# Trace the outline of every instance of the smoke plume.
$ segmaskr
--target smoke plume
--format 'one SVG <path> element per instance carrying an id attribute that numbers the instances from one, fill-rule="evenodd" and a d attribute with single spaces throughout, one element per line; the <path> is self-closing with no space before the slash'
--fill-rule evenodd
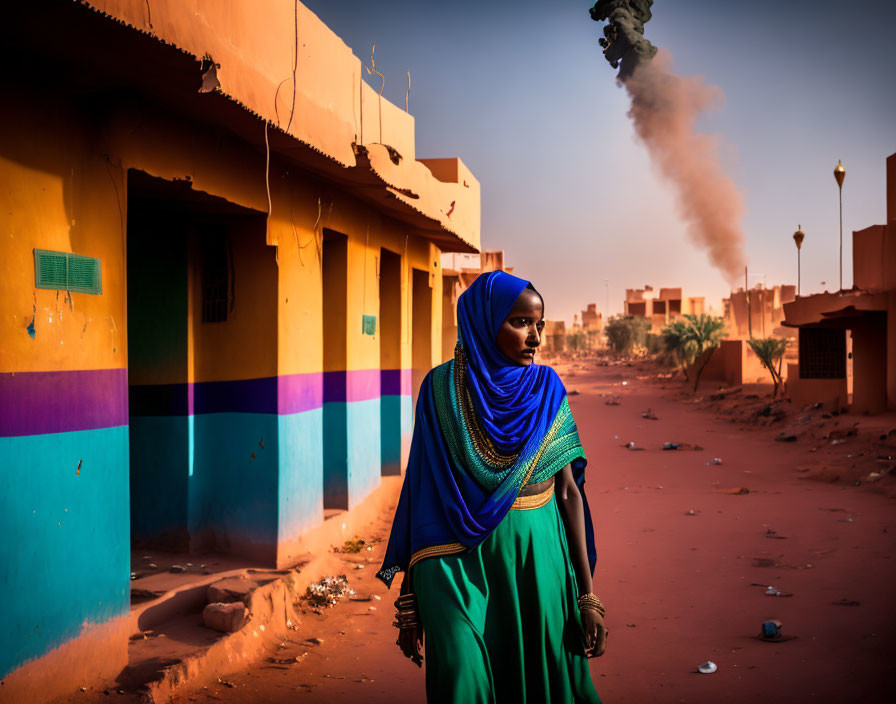
<path id="1" fill-rule="evenodd" d="M 605 56 L 614 68 L 619 68 L 618 79 L 625 87 L 631 100 L 630 115 L 637 134 L 647 147 L 652 160 L 662 173 L 675 187 L 678 205 L 692 240 L 707 251 L 710 260 L 732 284 L 739 279 L 745 260 L 740 222 L 743 211 L 743 203 L 736 186 L 723 172 L 716 158 L 716 139 L 695 132 L 695 121 L 702 111 L 722 98 L 721 89 L 705 84 L 701 77 L 682 78 L 670 70 L 671 58 L 667 51 L 659 52 L 644 36 L 644 25 L 651 17 L 652 0 L 600 0 L 589 10 L 593 20 L 608 22 L 599 41 Z"/>

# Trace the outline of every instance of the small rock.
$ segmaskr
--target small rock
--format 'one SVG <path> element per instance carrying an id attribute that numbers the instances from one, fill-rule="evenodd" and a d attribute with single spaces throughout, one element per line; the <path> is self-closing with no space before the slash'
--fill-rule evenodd
<path id="1" fill-rule="evenodd" d="M 248 610 L 243 602 L 209 603 L 202 612 L 203 621 L 206 626 L 220 632 L 235 632 L 239 630 L 248 622 L 249 614 Z"/>
<path id="2" fill-rule="evenodd" d="M 186 571 L 184 566 L 179 565 L 172 565 L 169 571 L 172 573 L 182 573 Z"/>
<path id="3" fill-rule="evenodd" d="M 306 643 L 307 642 L 313 645 L 322 645 L 324 641 L 321 638 L 317 637 L 311 637 L 306 639 Z"/>

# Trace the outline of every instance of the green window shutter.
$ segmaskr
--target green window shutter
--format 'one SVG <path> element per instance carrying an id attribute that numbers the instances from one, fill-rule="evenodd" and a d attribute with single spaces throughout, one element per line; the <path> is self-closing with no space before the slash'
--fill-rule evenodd
<path id="1" fill-rule="evenodd" d="M 69 291 L 92 294 L 102 294 L 100 263 L 100 259 L 73 254 L 68 254 L 68 283 L 67 287 Z"/>
<path id="2" fill-rule="evenodd" d="M 45 289 L 65 289 L 67 283 L 68 255 L 65 253 L 34 249 L 35 265 L 35 287 Z"/>
<path id="3" fill-rule="evenodd" d="M 362 315 L 362 334 L 370 335 L 374 335 L 376 327 L 376 316 L 370 315 Z"/>
<path id="4" fill-rule="evenodd" d="M 102 294 L 100 261 L 98 258 L 86 257 L 69 253 L 34 249 L 35 265 L 35 288 L 65 290 L 76 292 L 94 294 Z"/>

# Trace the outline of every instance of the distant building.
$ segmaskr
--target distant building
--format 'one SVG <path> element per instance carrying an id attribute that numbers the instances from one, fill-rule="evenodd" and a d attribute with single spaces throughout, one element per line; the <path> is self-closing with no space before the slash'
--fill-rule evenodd
<path id="1" fill-rule="evenodd" d="M 887 221 L 885 225 L 874 225 L 853 233 L 853 273 L 854 285 L 852 289 L 800 297 L 784 305 L 784 325 L 799 329 L 799 361 L 791 368 L 788 390 L 794 403 L 800 406 L 820 401 L 861 413 L 877 413 L 896 408 L 896 153 L 886 159 L 886 185 Z M 851 365 L 853 390 L 851 402 L 847 394 Z M 851 360 L 848 353 L 850 341 L 852 348 Z"/>
<path id="2" fill-rule="evenodd" d="M 658 293 L 649 285 L 641 289 L 626 289 L 626 295 L 624 303 L 624 314 L 648 319 L 651 324 L 650 332 L 658 333 L 673 320 L 683 315 L 692 314 L 698 315 L 704 313 L 705 307 L 705 297 L 683 297 L 681 288 L 661 288 Z"/>
<path id="3" fill-rule="evenodd" d="M 784 304 L 793 301 L 796 296 L 796 287 L 792 285 L 777 285 L 771 288 L 757 286 L 747 291 L 742 288 L 732 291 L 728 298 L 723 299 L 723 314 L 729 339 L 747 339 L 751 337 L 762 338 L 775 336 L 782 337 L 791 337 L 795 335 L 792 329 L 781 327 L 784 317 Z"/>
<path id="4" fill-rule="evenodd" d="M 479 253 L 443 252 L 441 256 L 443 298 L 442 303 L 442 360 L 446 361 L 454 357 L 454 351 L 457 340 L 457 300 L 461 293 L 467 288 L 483 273 L 497 271 L 513 272 L 513 267 L 504 266 L 505 255 L 503 250 L 492 250 Z"/>
<path id="5" fill-rule="evenodd" d="M 556 354 L 566 351 L 566 328 L 565 321 L 558 321 L 546 320 L 542 341 L 542 347 L 545 352 Z"/>

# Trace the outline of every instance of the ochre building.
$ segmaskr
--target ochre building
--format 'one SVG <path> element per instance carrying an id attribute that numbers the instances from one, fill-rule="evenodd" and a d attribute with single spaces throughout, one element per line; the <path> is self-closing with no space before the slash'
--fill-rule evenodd
<path id="1" fill-rule="evenodd" d="M 861 413 L 876 413 L 896 409 L 896 153 L 886 159 L 886 224 L 871 226 L 853 233 L 853 289 L 800 297 L 784 305 L 785 325 L 799 329 L 799 363 L 792 365 L 787 385 L 794 404 L 798 406 L 819 402 Z M 848 386 L 849 380 L 853 383 L 850 395 Z"/>
<path id="2" fill-rule="evenodd" d="M 149 544 L 250 556 L 265 566 L 292 564 L 302 534 L 323 521 L 325 510 L 351 510 L 379 484 L 381 475 L 400 473 L 409 446 L 413 397 L 423 375 L 443 358 L 441 251 L 478 252 L 480 240 L 479 183 L 459 159 L 416 159 L 413 117 L 368 84 L 362 61 L 302 3 L 273 0 L 109 0 L 102 2 L 53 1 L 10 5 L 4 19 L 3 127 L 0 131 L 0 268 L 0 459 L 3 463 L 0 565 L 6 607 L 0 628 L 0 700 L 35 702 L 79 685 L 87 672 L 95 679 L 115 676 L 127 662 L 131 546 Z"/>

